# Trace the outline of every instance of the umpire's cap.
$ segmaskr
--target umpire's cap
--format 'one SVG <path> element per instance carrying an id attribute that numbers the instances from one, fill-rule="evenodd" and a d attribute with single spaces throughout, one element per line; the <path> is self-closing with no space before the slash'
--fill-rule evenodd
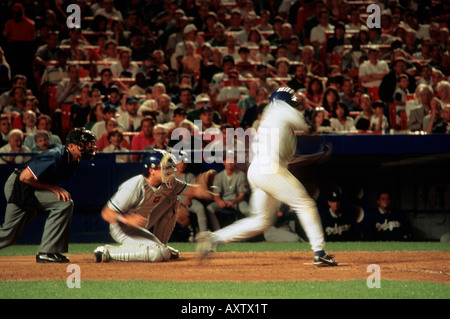
<path id="1" fill-rule="evenodd" d="M 94 134 L 90 131 L 83 127 L 84 128 L 78 128 L 74 129 L 67 134 L 66 139 L 66 145 L 73 144 L 77 145 L 79 148 L 83 159 L 88 160 L 92 160 L 95 155 L 96 148 L 95 144 L 97 140 Z"/>

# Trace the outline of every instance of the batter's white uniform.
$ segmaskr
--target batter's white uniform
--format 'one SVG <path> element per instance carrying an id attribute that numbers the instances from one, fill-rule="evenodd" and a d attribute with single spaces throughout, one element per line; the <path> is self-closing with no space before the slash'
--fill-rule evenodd
<path id="1" fill-rule="evenodd" d="M 315 201 L 311 198 L 303 185 L 289 172 L 288 167 L 289 162 L 295 154 L 297 142 L 295 131 L 308 129 L 302 114 L 283 101 L 275 100 L 265 109 L 253 148 L 254 152 L 248 172 L 248 179 L 252 194 L 250 199 L 251 215 L 213 233 L 218 243 L 224 243 L 244 240 L 265 232 L 276 222 L 279 203 L 285 203 L 295 211 L 309 239 L 313 252 L 324 250 L 324 236 L 321 221 Z"/>
<path id="2" fill-rule="evenodd" d="M 133 177 L 121 184 L 118 190 L 108 202 L 107 204 L 109 208 L 121 214 L 134 213 L 141 215 L 147 219 L 147 223 L 144 230 L 137 228 L 124 225 L 125 224 L 110 224 L 110 232 L 113 239 L 121 246 L 106 246 L 111 259 L 125 261 L 145 261 L 156 262 L 170 259 L 170 253 L 169 249 L 166 245 L 174 228 L 176 220 L 176 213 L 180 202 L 179 198 L 188 188 L 187 184 L 176 179 L 172 184 L 173 186 L 169 189 L 164 182 L 157 188 L 151 186 L 143 175 Z M 153 227 L 153 233 L 144 231 Z"/>

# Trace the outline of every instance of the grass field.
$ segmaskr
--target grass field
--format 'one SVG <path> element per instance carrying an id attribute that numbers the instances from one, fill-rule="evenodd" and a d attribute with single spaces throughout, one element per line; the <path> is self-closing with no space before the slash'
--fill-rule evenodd
<path id="1" fill-rule="evenodd" d="M 320 282 L 316 281 L 282 282 L 267 282 L 263 280 L 257 283 L 215 282 L 118 281 L 91 281 L 85 280 L 81 282 L 81 289 L 69 289 L 65 281 L 0 281 L 0 299 L 142 299 L 217 300 L 274 300 L 317 299 L 450 299 L 450 285 L 439 283 L 404 281 L 382 280 L 380 289 L 374 288 L 369 290 L 365 280 L 335 281 Z M 346 251 L 430 251 L 438 252 L 450 251 L 450 244 L 437 242 L 408 242 L 404 243 L 396 242 L 385 243 L 365 242 L 353 243 L 327 243 L 327 250 L 335 252 Z M 303 251 L 308 252 L 310 248 L 307 243 L 261 243 L 241 243 L 219 246 L 219 251 L 235 252 L 244 251 Z M 0 256 L 27 256 L 36 254 L 38 246 L 32 245 L 16 245 L 0 251 Z M 99 244 L 71 244 L 69 248 L 69 254 L 90 254 Z M 190 252 L 195 251 L 195 245 L 190 243 L 170 243 L 182 252 Z"/>

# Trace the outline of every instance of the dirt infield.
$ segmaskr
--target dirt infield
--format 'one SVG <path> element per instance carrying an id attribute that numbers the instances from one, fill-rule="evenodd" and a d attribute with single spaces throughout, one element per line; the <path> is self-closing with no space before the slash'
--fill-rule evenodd
<path id="1" fill-rule="evenodd" d="M 68 255 L 72 264 L 76 264 L 80 267 L 82 280 L 147 280 L 170 281 L 231 281 L 240 282 L 249 281 L 253 282 L 266 281 L 323 281 L 338 280 L 367 279 L 371 273 L 367 272 L 368 265 L 379 265 L 381 278 L 385 280 L 402 280 L 450 283 L 450 252 L 340 252 L 336 255 L 336 259 L 340 264 L 335 267 L 329 267 L 317 268 L 312 265 L 311 253 L 301 252 L 248 252 L 232 253 L 218 252 L 208 259 L 201 262 L 194 253 L 182 253 L 179 259 L 161 263 L 118 262 L 100 263 L 94 263 L 91 255 Z M 71 273 L 67 272 L 68 264 L 36 264 L 34 256 L 21 256 L 19 257 L 0 257 L 0 280 L 66 280 Z"/>

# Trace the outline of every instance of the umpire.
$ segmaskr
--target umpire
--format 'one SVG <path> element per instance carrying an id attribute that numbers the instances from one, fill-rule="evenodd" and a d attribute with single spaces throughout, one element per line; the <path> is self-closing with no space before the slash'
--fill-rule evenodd
<path id="1" fill-rule="evenodd" d="M 31 220 L 38 209 L 49 214 L 45 224 L 40 249 L 36 257 L 36 263 L 68 263 L 69 259 L 61 254 L 68 251 L 69 234 L 74 204 L 69 193 L 58 185 L 72 177 L 79 165 L 81 159 L 92 160 L 95 154 L 96 146 L 95 147 L 96 137 L 88 130 L 81 128 L 69 132 L 66 139 L 66 145 L 47 150 L 35 156 L 21 168 L 14 171 L 7 180 L 4 189 L 5 196 L 8 201 L 6 209 L 4 225 L 0 229 L 0 249 L 13 245 L 23 232 L 26 224 Z"/>

